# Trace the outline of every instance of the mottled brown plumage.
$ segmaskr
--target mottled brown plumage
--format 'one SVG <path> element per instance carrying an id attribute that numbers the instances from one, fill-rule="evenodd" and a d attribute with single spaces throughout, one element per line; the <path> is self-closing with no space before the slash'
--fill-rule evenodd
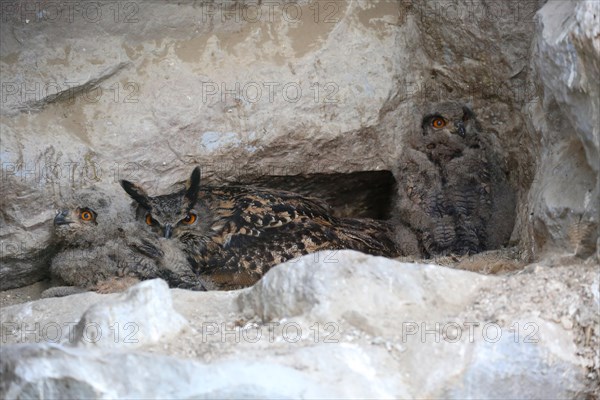
<path id="1" fill-rule="evenodd" d="M 245 186 L 200 186 L 200 171 L 197 167 L 192 174 L 185 189 L 175 193 L 153 197 L 147 195 L 143 189 L 127 181 L 122 182 L 123 188 L 139 203 L 138 220 L 147 222 L 149 229 L 160 235 L 173 238 L 184 244 L 187 252 L 194 259 L 196 271 L 205 280 L 211 281 L 218 289 L 229 289 L 249 286 L 262 277 L 272 266 L 299 256 L 321 250 L 352 249 L 375 255 L 396 256 L 400 252 L 393 240 L 394 230 L 388 223 L 371 220 L 339 219 L 332 216 L 326 204 L 319 200 L 290 192 Z"/>
<path id="2" fill-rule="evenodd" d="M 508 183 L 501 158 L 490 137 L 482 132 L 474 113 L 468 107 L 452 102 L 433 105 L 422 121 L 421 130 L 410 134 L 395 174 L 399 185 L 399 200 L 397 210 L 398 224 L 406 224 L 416 233 L 423 251 L 427 256 L 452 254 L 472 254 L 502 246 L 509 240 L 515 217 L 515 193 Z"/>

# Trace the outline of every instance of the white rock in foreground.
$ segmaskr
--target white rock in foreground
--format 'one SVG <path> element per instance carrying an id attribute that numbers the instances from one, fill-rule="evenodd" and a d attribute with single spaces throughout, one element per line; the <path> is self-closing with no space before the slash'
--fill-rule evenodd
<path id="1" fill-rule="evenodd" d="M 475 273 L 461 272 L 432 265 L 402 263 L 383 257 L 373 257 L 360 252 L 348 251 L 326 251 L 303 257 L 281 265 L 273 269 L 250 290 L 241 294 L 239 298 L 240 305 L 247 316 L 257 315 L 265 321 L 299 316 L 321 322 L 343 319 L 370 333 L 372 327 L 388 325 L 394 330 L 398 328 L 398 322 L 422 319 L 426 314 L 428 319 L 444 318 L 457 313 L 468 305 L 478 290 L 494 279 Z M 457 273 L 462 277 L 457 279 Z"/>
<path id="2" fill-rule="evenodd" d="M 561 275 L 560 268 L 538 268 L 529 272 L 502 277 L 486 276 L 432 265 L 408 264 L 351 251 L 339 251 L 335 255 L 318 252 L 273 268 L 256 286 L 235 292 L 192 292 L 176 289 L 170 291 L 176 307 L 171 309 L 163 281 L 149 281 L 136 286 L 123 296 L 74 295 L 84 309 L 94 302 L 81 321 L 101 320 L 103 329 L 131 312 L 133 316 L 143 316 L 153 322 L 140 326 L 139 332 L 165 327 L 164 333 L 177 335 L 150 334 L 136 346 L 126 345 L 82 347 L 42 343 L 2 345 L 0 396 L 7 398 L 40 397 L 80 398 L 85 397 L 114 398 L 132 397 L 193 398 L 253 397 L 261 398 L 581 398 L 590 393 L 590 383 L 586 379 L 586 366 L 575 340 L 581 329 L 567 322 L 569 309 L 581 316 L 594 307 L 586 292 L 564 292 L 577 283 L 591 281 L 589 268 L 570 270 Z M 3 308 L 2 323 L 26 323 L 30 326 L 37 320 L 62 322 L 76 314 L 45 305 L 56 304 L 56 299 L 44 299 L 37 302 Z M 253 341 L 255 334 L 247 335 L 242 332 L 249 323 L 264 333 L 262 340 Z M 203 330 L 206 323 L 219 327 L 219 334 L 207 335 Z M 189 329 L 175 329 L 182 316 L 189 321 Z M 552 302 L 552 310 L 538 297 L 544 293 Z M 555 311 L 565 321 L 555 322 Z M 336 334 L 324 328 L 328 322 Z M 294 326 L 286 334 L 284 326 Z M 315 337 L 315 326 L 322 336 Z M 569 301 L 555 301 L 562 296 Z"/>
<path id="3" fill-rule="evenodd" d="M 2 350 L 2 380 L 0 387 L 1 398 L 70 398 L 74 399 L 95 398 L 109 399 L 124 398 L 201 398 L 205 399 L 226 398 L 335 398 L 333 388 L 324 388 L 306 374 L 289 368 L 255 361 L 223 362 L 205 365 L 189 360 L 181 360 L 169 357 L 142 353 L 116 352 L 104 352 L 45 345 L 21 345 Z"/>
<path id="4" fill-rule="evenodd" d="M 172 293 L 164 280 L 156 279 L 139 283 L 121 294 L 101 295 L 91 292 L 87 292 L 59 298 L 50 298 L 3 308 L 0 317 L 2 328 L 2 344 L 33 343 L 48 343 L 75 346 L 113 348 L 117 347 L 130 349 L 166 340 L 187 326 L 187 321 L 173 308 Z"/>
<path id="5" fill-rule="evenodd" d="M 128 348 L 164 340 L 180 331 L 187 323 L 184 318 L 173 309 L 171 293 L 166 282 L 160 278 L 142 282 L 132 287 L 115 299 L 93 305 L 84 314 L 75 329 L 75 345 L 80 346 L 115 347 L 124 346 Z"/>

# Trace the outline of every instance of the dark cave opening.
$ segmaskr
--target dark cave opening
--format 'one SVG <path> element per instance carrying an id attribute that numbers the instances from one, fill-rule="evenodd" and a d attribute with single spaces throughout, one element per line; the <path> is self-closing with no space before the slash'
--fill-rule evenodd
<path id="1" fill-rule="evenodd" d="M 393 209 L 396 181 L 391 171 L 386 170 L 380 171 L 362 171 L 349 173 L 313 174 L 308 174 L 277 176 L 271 175 L 244 179 L 231 183 L 236 185 L 249 184 L 260 187 L 291 191 L 307 196 L 316 197 L 326 201 L 332 208 L 333 213 L 337 217 L 389 219 Z"/>

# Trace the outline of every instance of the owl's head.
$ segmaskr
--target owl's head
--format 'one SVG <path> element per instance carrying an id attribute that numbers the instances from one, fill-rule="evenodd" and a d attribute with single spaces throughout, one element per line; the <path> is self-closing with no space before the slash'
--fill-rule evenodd
<path id="1" fill-rule="evenodd" d="M 198 214 L 194 207 L 197 201 L 200 182 L 200 170 L 197 166 L 193 171 L 184 189 L 180 191 L 166 195 L 154 196 L 149 196 L 144 189 L 137 185 L 122 179 L 121 184 L 124 189 L 129 195 L 138 204 L 137 217 L 140 220 L 152 231 L 161 236 L 167 238 L 178 237 L 185 232 L 190 230 L 197 229 L 198 222 Z"/>
<path id="2" fill-rule="evenodd" d="M 112 221 L 114 217 L 111 213 L 111 199 L 105 196 L 100 192 L 93 188 L 80 191 L 76 193 L 69 199 L 64 201 L 54 219 L 54 235 L 63 243 L 69 245 L 82 245 L 94 243 L 98 243 L 105 235 L 107 227 L 113 225 Z"/>
<path id="3" fill-rule="evenodd" d="M 479 145 L 478 135 L 479 127 L 474 113 L 468 106 L 453 102 L 438 103 L 423 117 L 421 127 L 422 128 L 419 140 L 420 150 L 424 152 L 434 161 L 447 161 L 453 158 L 460 156 L 464 150 L 469 147 L 477 148 Z"/>

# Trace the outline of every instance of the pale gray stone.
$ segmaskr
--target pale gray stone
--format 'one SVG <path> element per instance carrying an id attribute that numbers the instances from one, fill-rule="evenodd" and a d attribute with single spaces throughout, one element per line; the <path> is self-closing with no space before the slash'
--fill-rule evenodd
<path id="1" fill-rule="evenodd" d="M 159 278 L 142 282 L 132 287 L 115 299 L 93 305 L 85 312 L 75 327 L 74 346 L 110 348 L 114 347 L 133 348 L 156 342 L 165 341 L 168 337 L 176 334 L 187 325 L 187 321 L 173 309 L 171 294 L 167 283 Z"/>
<path id="2" fill-rule="evenodd" d="M 597 21 L 598 3 L 591 1 L 549 1 L 540 9 L 531 63 L 531 67 L 535 72 L 531 80 L 541 87 L 543 95 L 539 102 L 529 104 L 527 108 L 530 129 L 536 148 L 538 166 L 531 189 L 526 200 L 529 211 L 528 221 L 531 250 L 536 259 L 545 253 L 557 253 L 564 252 L 584 258 L 596 256 L 599 224 L 598 216 L 600 203 L 599 157 L 600 139 L 600 91 L 597 78 L 600 73 L 600 41 Z"/>
<path id="3" fill-rule="evenodd" d="M 187 177 L 193 163 L 202 165 L 205 182 L 252 181 L 256 176 L 393 170 L 406 132 L 419 126 L 423 105 L 449 97 L 471 102 L 483 122 L 501 138 L 501 146 L 513 164 L 511 180 L 524 200 L 533 158 L 523 140 L 526 121 L 519 114 L 535 26 L 532 17 L 538 4 L 458 1 L 447 11 L 448 4 L 420 1 L 360 1 L 311 4 L 303 1 L 263 3 L 260 17 L 254 19 L 247 3 L 231 1 L 166 3 L 162 2 L 98 3 L 60 12 L 39 2 L 36 12 L 22 12 L 21 3 L 7 3 L 6 20 L 0 28 L 3 40 L 0 51 L 5 100 L 0 104 L 2 145 L 4 211 L 1 217 L 3 247 L 0 289 L 30 284 L 45 275 L 52 248 L 48 230 L 61 196 L 82 186 L 97 185 L 112 193 L 119 192 L 118 179 L 136 181 L 156 193 Z M 514 239 L 525 235 L 526 211 L 522 211 Z"/>
<path id="4" fill-rule="evenodd" d="M 0 393 L 5 399 L 28 398 L 63 398 L 67 399 L 98 398 L 106 399 L 123 398 L 199 398 L 203 399 L 228 398 L 271 398 L 275 399 L 310 398 L 335 398 L 338 392 L 334 386 L 324 387 L 307 374 L 284 366 L 252 361 L 224 361 L 210 365 L 204 365 L 194 361 L 144 353 L 112 352 L 47 345 L 20 345 L 1 349 L 3 378 L 0 383 Z"/>
<path id="5" fill-rule="evenodd" d="M 257 315 L 265 321 L 277 320 L 300 316 L 316 321 L 325 322 L 346 318 L 360 325 L 383 326 L 398 323 L 390 315 L 398 314 L 403 320 L 410 320 L 427 312 L 432 319 L 446 317 L 448 313 L 457 312 L 465 307 L 476 293 L 487 285 L 493 278 L 470 272 L 460 272 L 464 280 L 452 279 L 458 273 L 451 269 L 443 269 L 433 265 L 402 263 L 382 257 L 373 258 L 368 255 L 353 251 L 323 251 L 282 264 L 269 273 L 250 289 L 240 294 L 239 301 L 242 311 L 249 315 Z M 443 310 L 437 307 L 444 303 Z"/>
<path id="6" fill-rule="evenodd" d="M 123 294 L 84 293 L 1 308 L 0 398 L 217 398 L 221 397 L 326 398 L 587 398 L 598 395 L 599 290 L 597 272 L 600 243 L 598 232 L 600 42 L 596 1 L 359 1 L 330 3 L 338 8 L 320 9 L 318 24 L 309 2 L 297 1 L 304 17 L 299 22 L 279 8 L 253 22 L 243 18 L 243 2 L 99 2 L 53 19 L 37 20 L 54 9 L 21 12 L 21 2 L 6 2 L 0 31 L 3 92 L 0 107 L 2 185 L 0 289 L 19 287 L 43 278 L 53 251 L 51 223 L 61 199 L 81 187 L 96 185 L 119 201 L 125 201 L 117 180 L 130 179 L 158 194 L 189 175 L 192 165 L 201 164 L 206 182 L 252 181 L 251 176 L 393 170 L 406 132 L 419 126 L 423 105 L 448 98 L 469 101 L 485 128 L 493 132 L 508 162 L 509 180 L 518 189 L 518 215 L 512 238 L 537 263 L 508 277 L 485 276 L 432 265 L 402 263 L 352 252 L 310 255 L 274 268 L 254 287 L 229 293 L 168 290 L 163 281 L 146 282 Z M 108 341 L 85 341 L 81 327 L 94 322 Z M 137 343 L 125 343 L 125 322 L 138 323 Z M 554 253 L 583 264 L 570 267 L 546 257 Z M 490 336 L 498 327 L 499 341 L 482 333 L 487 325 Z M 103 16 L 96 22 L 93 11 L 100 4 Z M 249 335 L 260 331 L 263 337 L 254 342 Z"/>
<path id="7" fill-rule="evenodd" d="M 215 397 L 344 398 L 368 397 L 387 398 L 584 398 L 595 390 L 587 368 L 593 368 L 593 359 L 581 356 L 586 324 L 598 326 L 597 280 L 586 288 L 568 291 L 580 279 L 592 282 L 590 269 L 576 268 L 561 274 L 557 268 L 542 267 L 526 273 L 507 276 L 487 276 L 428 264 L 408 264 L 347 250 L 336 253 L 337 264 L 309 255 L 273 268 L 255 287 L 231 292 L 194 292 L 168 288 L 159 280 L 140 283 L 122 295 L 79 294 L 57 299 L 45 299 L 2 309 L 1 392 L 4 398 L 41 397 L 73 398 L 82 396 L 105 398 L 142 397 L 211 398 Z M 94 320 L 110 334 L 111 343 L 84 344 L 75 329 L 75 340 L 56 343 L 50 330 L 36 336 L 31 331 L 65 323 L 82 314 L 80 325 Z M 123 317 L 139 321 L 138 344 L 114 343 L 115 323 Z M 24 324 L 29 331 L 10 332 L 11 322 Z M 568 330 L 562 325 L 570 314 L 575 322 Z M 190 322 L 185 327 L 176 325 L 184 318 Z M 586 340 L 598 341 L 596 333 Z M 174 309 L 168 306 L 172 295 Z"/>

